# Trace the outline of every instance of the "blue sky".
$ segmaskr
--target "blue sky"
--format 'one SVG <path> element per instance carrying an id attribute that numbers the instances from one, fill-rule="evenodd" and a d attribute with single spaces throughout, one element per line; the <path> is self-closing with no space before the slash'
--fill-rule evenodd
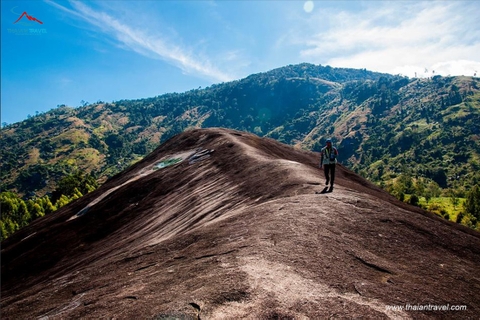
<path id="1" fill-rule="evenodd" d="M 171 92 L 180 92 L 238 79 L 257 73 L 292 64 L 306 62 L 337 67 L 365 68 L 369 70 L 409 76 L 425 77 L 434 74 L 480 76 L 480 1 L 274 1 L 205 1 L 201 0 L 179 1 L 59 1 L 49 0 L 21 1 L 1 0 L 1 122 L 15 123 L 39 112 L 44 112 L 63 104 L 74 107 L 79 106 L 82 101 L 92 102 L 151 97 Z M 25 18 L 14 24 L 23 12 L 43 23 Z"/>

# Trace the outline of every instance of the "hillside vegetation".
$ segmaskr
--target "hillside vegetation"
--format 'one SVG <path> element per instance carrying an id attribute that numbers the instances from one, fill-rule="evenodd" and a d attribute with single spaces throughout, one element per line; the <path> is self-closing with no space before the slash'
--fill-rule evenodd
<path id="1" fill-rule="evenodd" d="M 466 77 L 440 77 L 413 79 L 361 70 L 302 64 L 289 66 L 250 76 L 240 80 L 182 93 L 171 93 L 151 98 L 94 103 L 75 108 L 63 106 L 3 128 L 1 140 L 2 156 L 1 170 L 3 190 L 10 191 L 25 197 L 41 197 L 52 192 L 61 178 L 79 171 L 94 176 L 100 183 L 141 159 L 161 143 L 186 129 L 204 127 L 225 127 L 251 132 L 302 148 L 319 151 L 327 137 L 331 137 L 339 150 L 341 162 L 370 180 L 380 185 L 401 199 L 427 207 L 430 199 L 442 196 L 464 200 L 473 186 L 478 185 L 480 176 L 480 82 L 478 78 Z M 448 216 L 454 222 L 459 213 Z"/>

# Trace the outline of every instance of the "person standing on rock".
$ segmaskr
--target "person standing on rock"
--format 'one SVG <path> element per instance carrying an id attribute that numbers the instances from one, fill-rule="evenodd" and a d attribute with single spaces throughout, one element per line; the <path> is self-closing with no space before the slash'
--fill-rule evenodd
<path id="1" fill-rule="evenodd" d="M 334 183 L 335 175 L 335 167 L 337 162 L 338 152 L 336 148 L 332 146 L 332 142 L 329 138 L 326 142 L 326 146 L 322 148 L 321 152 L 320 163 L 320 168 L 323 168 L 326 180 L 327 188 L 330 182 L 330 191 L 332 191 Z"/>

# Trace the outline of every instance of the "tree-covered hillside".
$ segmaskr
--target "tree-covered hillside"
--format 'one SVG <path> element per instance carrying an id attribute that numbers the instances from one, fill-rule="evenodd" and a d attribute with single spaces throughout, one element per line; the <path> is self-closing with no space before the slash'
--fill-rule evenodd
<path id="1" fill-rule="evenodd" d="M 55 184 L 63 175 L 80 170 L 93 174 L 101 180 L 113 175 L 151 151 L 162 142 L 190 127 L 228 127 L 274 136 L 287 143 L 301 142 L 308 131 L 316 126 L 319 119 L 309 113 L 329 107 L 325 103 L 334 99 L 341 88 L 341 84 L 350 81 L 378 80 L 382 76 L 388 76 L 363 70 L 343 69 L 302 64 L 273 70 L 269 72 L 253 75 L 241 80 L 182 93 L 165 94 L 157 97 L 135 100 L 125 100 L 109 103 L 100 102 L 76 108 L 61 106 L 48 112 L 2 128 L 1 146 L 3 151 L 1 169 L 3 188 L 23 194 L 43 194 L 54 189 Z"/>
<path id="2" fill-rule="evenodd" d="M 2 158 L 1 167 L 2 189 L 30 197 L 35 195 L 39 197 L 53 191 L 61 177 L 80 171 L 93 175 L 101 182 L 140 159 L 170 137 L 192 127 L 227 127 L 251 132 L 303 148 L 319 151 L 327 137 L 332 137 L 339 150 L 341 162 L 400 197 L 414 193 L 421 197 L 426 187 L 454 190 L 461 199 L 479 181 L 480 155 L 480 82 L 478 78 L 466 77 L 440 77 L 413 79 L 361 70 L 326 67 L 307 64 L 289 66 L 258 74 L 239 80 L 181 93 L 171 93 L 151 98 L 118 101 L 110 103 L 100 102 L 75 108 L 63 106 L 3 128 L 1 138 Z"/>

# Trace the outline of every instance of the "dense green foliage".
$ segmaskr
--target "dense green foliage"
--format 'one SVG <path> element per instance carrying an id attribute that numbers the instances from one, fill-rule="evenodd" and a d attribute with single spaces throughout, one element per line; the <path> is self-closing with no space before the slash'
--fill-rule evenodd
<path id="1" fill-rule="evenodd" d="M 10 192 L 4 192 L 0 193 L 1 214 L 0 225 L 0 241 L 6 238 L 22 227 L 26 226 L 35 219 L 51 213 L 76 199 L 80 198 L 85 194 L 94 190 L 98 187 L 98 183 L 92 176 L 84 174 L 80 172 L 76 172 L 61 179 L 52 196 L 35 197 L 31 199 L 25 200 L 14 193 Z"/>
<path id="2" fill-rule="evenodd" d="M 466 199 L 465 206 L 465 212 L 469 214 L 477 220 L 480 220 L 480 189 L 479 185 L 475 185 L 468 194 Z"/>
<path id="3" fill-rule="evenodd" d="M 440 77 L 413 79 L 361 70 L 302 64 L 289 66 L 250 76 L 244 79 L 180 93 L 172 93 L 150 98 L 134 100 L 123 100 L 110 103 L 99 102 L 74 108 L 63 106 L 3 128 L 1 138 L 2 160 L 0 169 L 3 189 L 23 196 L 40 198 L 54 190 L 62 177 L 81 171 L 91 175 L 101 182 L 137 161 L 172 136 L 192 127 L 226 127 L 251 132 L 310 150 L 319 151 L 327 137 L 332 138 L 340 153 L 339 161 L 374 182 L 378 183 L 401 199 L 429 207 L 429 199 L 441 196 L 464 199 L 480 178 L 480 82 L 478 78 L 466 77 Z"/>

